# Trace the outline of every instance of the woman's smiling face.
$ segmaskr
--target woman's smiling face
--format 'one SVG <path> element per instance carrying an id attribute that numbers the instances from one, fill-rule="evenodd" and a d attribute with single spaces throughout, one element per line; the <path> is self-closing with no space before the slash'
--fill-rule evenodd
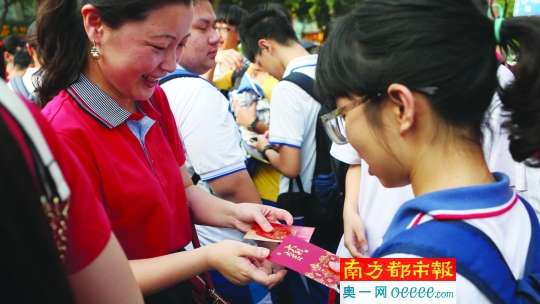
<path id="1" fill-rule="evenodd" d="M 129 21 L 116 30 L 103 25 L 103 31 L 98 48 L 101 54 L 101 58 L 88 64 L 97 64 L 97 70 L 92 73 L 98 75 L 98 79 L 91 79 L 115 101 L 124 100 L 141 100 L 148 99 L 153 93 L 159 78 L 176 69 L 176 64 L 180 59 L 189 35 L 193 13 L 193 7 L 182 4 L 169 4 L 150 12 L 147 18 L 143 21 Z"/>

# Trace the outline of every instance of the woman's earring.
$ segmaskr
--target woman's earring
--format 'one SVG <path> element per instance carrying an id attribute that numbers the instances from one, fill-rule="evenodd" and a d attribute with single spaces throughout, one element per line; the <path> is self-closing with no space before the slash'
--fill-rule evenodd
<path id="1" fill-rule="evenodd" d="M 96 60 L 99 60 L 101 57 L 100 53 L 96 45 L 95 40 L 93 40 L 93 46 L 91 50 L 92 57 Z"/>

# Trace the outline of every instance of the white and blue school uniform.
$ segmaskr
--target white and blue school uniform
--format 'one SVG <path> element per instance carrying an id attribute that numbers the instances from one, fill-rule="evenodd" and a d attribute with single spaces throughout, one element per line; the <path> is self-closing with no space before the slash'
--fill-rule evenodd
<path id="1" fill-rule="evenodd" d="M 538 234 L 538 220 L 529 205 L 515 193 L 509 184 L 509 178 L 501 173 L 494 173 L 495 183 L 439 191 L 422 195 L 403 204 L 396 214 L 383 238 L 383 245 L 374 253 L 374 257 L 429 257 L 427 251 L 403 249 L 415 244 L 431 243 L 430 248 L 436 252 L 457 252 L 453 257 L 457 257 L 457 263 L 465 263 L 467 259 L 478 262 L 483 259 L 489 263 L 494 261 L 489 249 L 475 250 L 481 241 L 463 243 L 463 239 L 454 239 L 455 234 L 448 234 L 449 238 L 443 238 L 444 233 L 438 233 L 448 228 L 453 229 L 452 223 L 465 223 L 482 232 L 492 241 L 508 266 L 510 276 L 520 280 L 530 273 L 531 265 L 527 265 L 530 243 L 539 248 L 540 238 Z M 493 303 L 467 278 L 458 272 L 457 281 L 457 303 Z M 525 283 L 534 289 L 540 288 L 540 281 L 535 284 Z M 540 272 L 536 268 L 537 276 L 536 280 L 540 280 Z M 540 256 L 540 252 L 536 252 L 536 261 Z"/>

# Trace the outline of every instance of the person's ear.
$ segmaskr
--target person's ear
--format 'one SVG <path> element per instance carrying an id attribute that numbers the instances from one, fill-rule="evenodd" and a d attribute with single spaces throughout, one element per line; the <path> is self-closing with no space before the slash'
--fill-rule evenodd
<path id="1" fill-rule="evenodd" d="M 104 25 L 99 14 L 97 10 L 94 6 L 90 4 L 86 4 L 81 8 L 81 12 L 83 20 L 84 27 L 88 37 L 91 41 L 95 41 L 96 44 L 101 44 L 104 29 Z"/>
<path id="2" fill-rule="evenodd" d="M 403 85 L 399 84 L 391 84 L 388 89 L 387 93 L 389 100 L 389 104 L 387 105 L 391 107 L 392 118 L 393 117 L 397 124 L 399 134 L 403 136 L 413 127 L 415 120 L 416 101 L 412 92 L 409 88 Z"/>
<path id="3" fill-rule="evenodd" d="M 29 56 L 32 57 L 34 56 L 35 52 L 34 48 L 28 43 L 26 43 L 26 46 Z"/>
<path id="4" fill-rule="evenodd" d="M 8 51 L 4 51 L 3 55 L 6 60 L 7 61 L 9 62 L 12 57 L 12 56 Z"/>
<path id="5" fill-rule="evenodd" d="M 269 55 L 272 55 L 273 51 L 273 47 L 271 43 L 267 40 L 265 39 L 261 39 L 258 41 L 258 45 L 260 49 L 261 53 L 261 54 L 266 51 L 267 52 L 269 52 Z"/>

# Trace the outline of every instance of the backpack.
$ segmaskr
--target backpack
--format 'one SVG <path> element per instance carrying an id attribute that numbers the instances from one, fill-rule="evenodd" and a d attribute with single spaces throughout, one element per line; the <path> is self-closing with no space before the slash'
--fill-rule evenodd
<path id="1" fill-rule="evenodd" d="M 22 76 L 21 76 L 10 79 L 10 84 L 12 88 L 14 91 L 19 93 L 30 101 L 34 103 L 35 104 L 37 104 L 37 97 L 35 93 L 36 92 L 29 92 L 26 86 L 23 81 Z"/>
<path id="2" fill-rule="evenodd" d="M 312 181 L 311 193 L 305 193 L 300 176 L 289 180 L 289 192 L 280 194 L 278 198 L 278 207 L 288 210 L 295 216 L 304 216 L 305 225 L 315 227 L 317 232 L 329 238 L 339 240 L 343 234 L 343 211 L 345 192 L 345 178 L 349 165 L 338 160 L 330 155 L 332 141 L 328 136 L 321 121 L 317 118 L 315 139 L 316 143 L 316 161 Z M 335 109 L 335 105 L 329 102 L 323 101 L 314 90 L 314 79 L 300 72 L 294 72 L 281 80 L 294 83 L 316 100 L 321 106 L 318 117 L 330 112 Z M 300 192 L 292 193 L 293 181 L 296 181 Z"/>
<path id="3" fill-rule="evenodd" d="M 215 87 L 213 83 L 204 78 L 199 76 L 200 75 L 195 74 L 183 69 L 177 69 L 172 73 L 170 73 L 165 76 L 164 77 L 159 79 L 159 85 L 162 85 L 168 81 L 178 78 L 199 78 L 204 80 L 211 84 L 211 85 Z M 198 185 L 197 184 L 201 179 L 199 175 L 195 172 L 194 173 L 191 178 L 194 185 Z"/>
<path id="4" fill-rule="evenodd" d="M 458 273 L 466 278 L 472 283 L 493 303 L 509 304 L 518 303 L 540 303 L 540 225 L 533 209 L 522 197 L 521 200 L 525 206 L 531 222 L 531 240 L 528 252 L 523 279 L 516 280 L 513 275 L 498 248 L 488 236 L 479 229 L 463 221 L 457 220 L 432 220 L 402 232 L 381 246 L 374 252 L 373 257 L 379 257 L 397 253 L 411 254 L 428 258 L 445 257 L 456 258 L 456 269 Z M 466 244 L 467 250 L 455 245 L 456 244 Z"/>

